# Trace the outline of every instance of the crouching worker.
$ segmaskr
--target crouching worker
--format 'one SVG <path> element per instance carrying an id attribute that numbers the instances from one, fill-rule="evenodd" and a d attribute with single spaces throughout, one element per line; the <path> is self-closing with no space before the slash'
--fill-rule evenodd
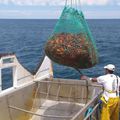
<path id="1" fill-rule="evenodd" d="M 91 80 L 92 82 L 96 82 L 102 85 L 104 89 L 103 93 L 101 98 L 103 106 L 102 104 L 101 119 L 102 120 L 119 120 L 119 100 L 120 102 L 119 97 L 120 81 L 120 80 L 119 76 L 118 76 L 114 74 L 115 68 L 115 66 L 111 64 L 109 64 L 104 67 L 105 71 L 105 75 L 97 77 L 98 78 L 90 78 L 86 76 L 81 76 L 81 79 Z"/>

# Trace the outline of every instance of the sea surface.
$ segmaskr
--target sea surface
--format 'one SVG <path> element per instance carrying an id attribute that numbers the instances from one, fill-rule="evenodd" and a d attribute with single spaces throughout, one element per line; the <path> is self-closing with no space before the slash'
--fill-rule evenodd
<path id="1" fill-rule="evenodd" d="M 31 20 L 15 19 L 0 19 L 0 53 L 15 53 L 19 60 L 22 65 L 32 72 L 34 72 L 36 69 L 44 54 L 44 46 L 46 42 L 52 33 L 52 32 L 57 21 L 58 20 L 39 20 L 29 19 Z M 90 29 L 94 38 L 98 50 L 99 58 L 99 63 L 95 66 L 89 69 L 83 70 L 81 71 L 85 74 L 91 77 L 95 76 L 96 77 L 104 74 L 104 70 L 103 67 L 107 64 L 111 64 L 109 63 L 115 64 L 116 68 L 116 74 L 120 75 L 120 19 L 109 19 L 105 20 L 103 19 L 99 19 L 95 20 L 91 19 L 87 21 Z M 78 79 L 80 78 L 80 74 L 75 70 L 73 68 L 67 67 L 54 63 L 53 65 L 54 69 L 54 77 L 63 78 Z M 8 74 L 12 71 L 11 70 L 7 71 L 5 76 L 5 70 L 1 71 L 4 73 L 3 76 L 2 75 L 3 81 L 3 89 L 4 89 L 12 85 L 11 80 L 10 81 L 11 76 Z"/>

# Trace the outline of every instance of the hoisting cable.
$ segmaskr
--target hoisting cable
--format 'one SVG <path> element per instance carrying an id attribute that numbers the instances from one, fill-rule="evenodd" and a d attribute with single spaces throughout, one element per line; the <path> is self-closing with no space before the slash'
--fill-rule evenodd
<path id="1" fill-rule="evenodd" d="M 74 69 L 77 70 L 82 77 L 83 73 L 77 68 Z"/>
<path id="2" fill-rule="evenodd" d="M 72 6 L 72 0 L 71 1 L 71 8 Z"/>
<path id="3" fill-rule="evenodd" d="M 65 2 L 65 6 L 67 6 L 67 0 Z"/>

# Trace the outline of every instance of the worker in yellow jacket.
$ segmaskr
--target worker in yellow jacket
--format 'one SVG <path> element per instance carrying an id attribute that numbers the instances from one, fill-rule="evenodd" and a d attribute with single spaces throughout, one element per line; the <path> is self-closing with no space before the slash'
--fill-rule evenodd
<path id="1" fill-rule="evenodd" d="M 119 97 L 120 81 L 120 80 L 119 76 L 118 76 L 114 74 L 115 68 L 116 67 L 112 64 L 109 64 L 104 67 L 105 71 L 105 75 L 95 78 L 90 78 L 86 76 L 81 76 L 81 79 L 85 79 L 90 80 L 93 82 L 97 82 L 102 85 L 103 85 L 104 90 L 101 98 L 103 106 L 102 104 L 101 119 L 102 120 L 119 120 L 119 101 L 120 103 Z"/>

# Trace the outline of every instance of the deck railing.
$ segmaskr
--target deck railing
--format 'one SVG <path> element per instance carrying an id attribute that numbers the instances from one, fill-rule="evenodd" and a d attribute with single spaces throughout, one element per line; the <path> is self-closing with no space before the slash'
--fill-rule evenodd
<path id="1" fill-rule="evenodd" d="M 3 75 L 8 76 L 8 73 L 7 72 L 11 72 L 10 73 L 12 77 L 11 83 L 12 81 L 10 88 L 16 88 L 25 84 L 27 84 L 36 80 L 40 80 L 45 78 L 49 78 L 49 77 L 53 76 L 52 66 L 51 62 L 47 56 L 45 56 L 36 72 L 36 75 L 34 72 L 34 74 L 32 73 L 27 69 L 23 66 L 21 64 L 18 60 L 15 54 L 0 54 L 0 92 L 3 91 Z M 10 71 L 5 72 L 7 73 L 3 73 L 4 69 L 5 70 L 9 69 L 8 70 L 10 69 Z M 8 79 L 7 81 L 9 81 Z"/>

